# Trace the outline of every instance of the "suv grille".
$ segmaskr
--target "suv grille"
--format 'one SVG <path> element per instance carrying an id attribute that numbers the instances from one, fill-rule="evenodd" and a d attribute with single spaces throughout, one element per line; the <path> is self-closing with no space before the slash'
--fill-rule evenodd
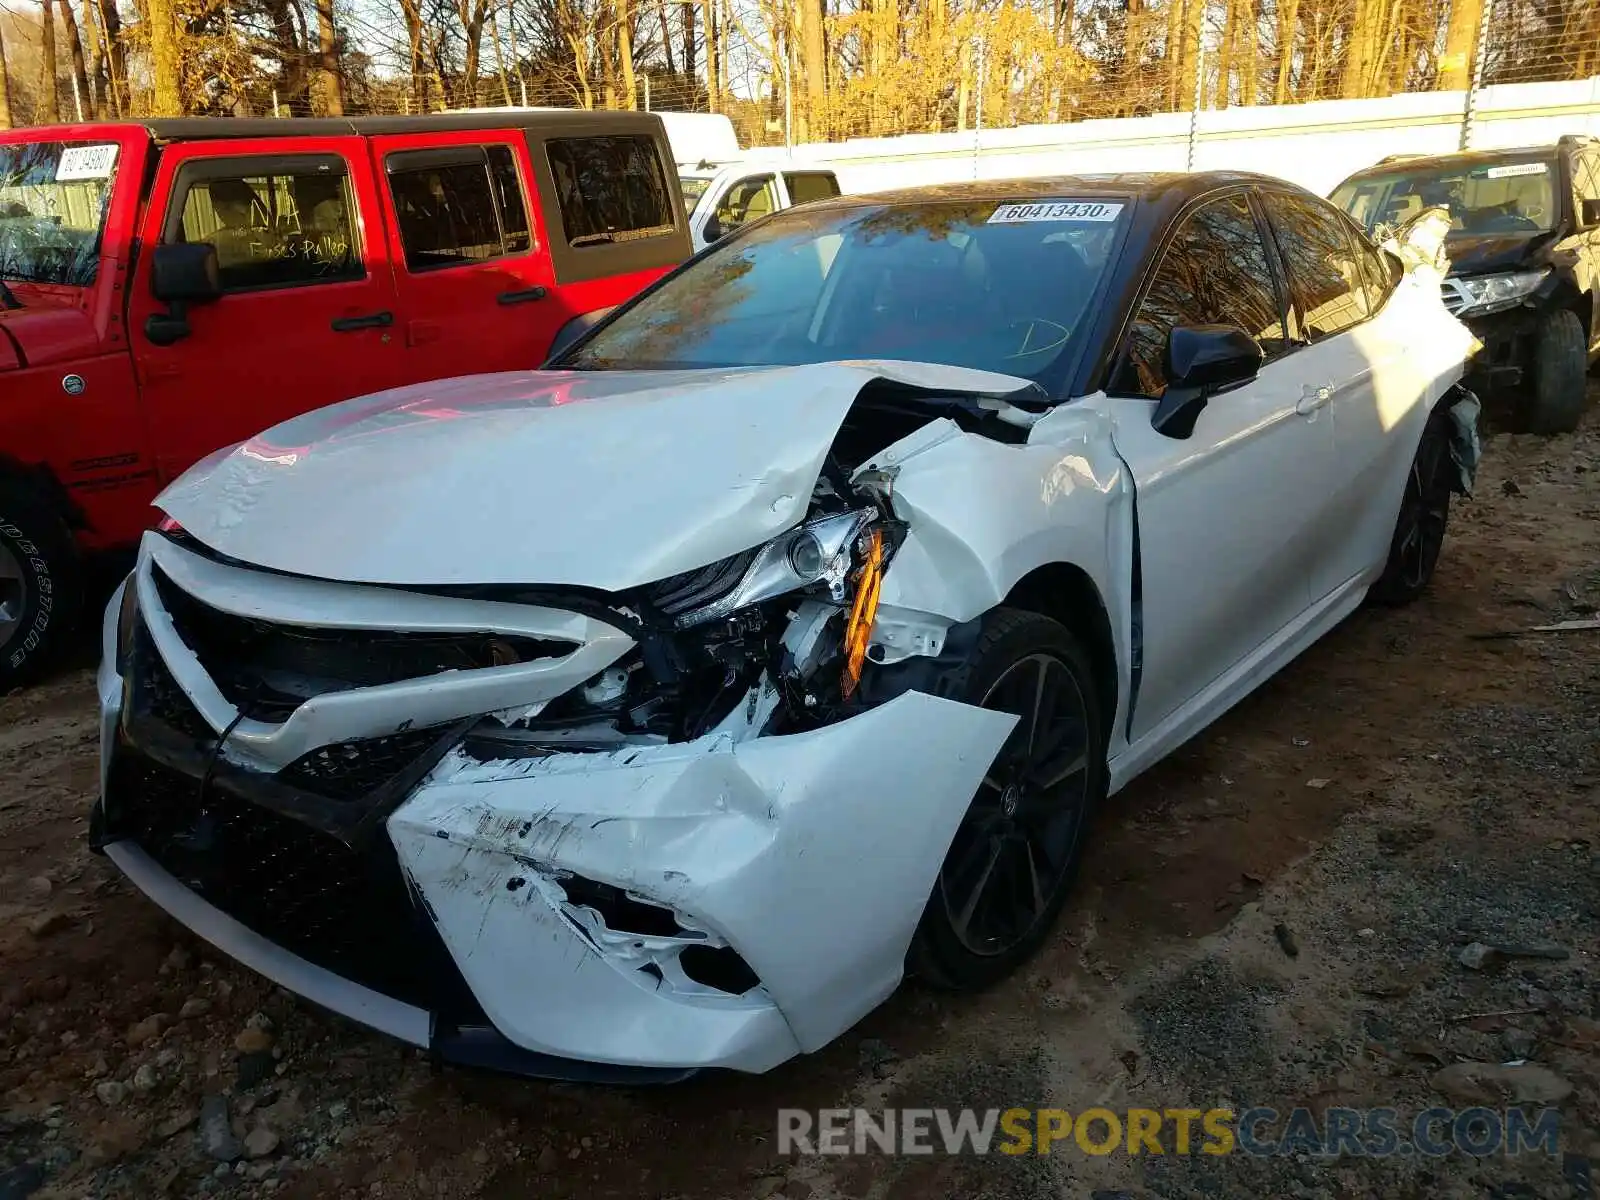
<path id="1" fill-rule="evenodd" d="M 373 793 L 416 762 L 420 756 L 439 741 L 442 731 L 434 727 L 374 738 L 349 741 L 327 745 L 303 755 L 278 773 L 277 780 L 291 786 L 336 800 L 353 801 Z"/>
<path id="2" fill-rule="evenodd" d="M 1457 280 L 1446 278 L 1441 285 L 1441 298 L 1447 310 L 1453 315 L 1459 312 L 1467 304 L 1467 295 Z"/>

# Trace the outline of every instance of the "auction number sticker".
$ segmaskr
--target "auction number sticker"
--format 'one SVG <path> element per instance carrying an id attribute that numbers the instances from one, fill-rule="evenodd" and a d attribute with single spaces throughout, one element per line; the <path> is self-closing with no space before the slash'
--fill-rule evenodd
<path id="1" fill-rule="evenodd" d="M 55 181 L 60 182 L 106 179 L 110 177 L 120 145 L 114 143 L 71 147 L 63 151 L 55 173 Z"/>
<path id="2" fill-rule="evenodd" d="M 1548 164 L 1535 162 L 1491 167 L 1484 172 L 1485 178 L 1497 179 L 1524 176 L 1539 175 L 1548 173 Z"/>
<path id="3" fill-rule="evenodd" d="M 1120 203 L 1077 201 L 1044 201 L 1042 202 L 1002 204 L 996 208 L 987 223 L 1067 222 L 1080 223 L 1101 223 L 1115 221 L 1124 206 Z"/>

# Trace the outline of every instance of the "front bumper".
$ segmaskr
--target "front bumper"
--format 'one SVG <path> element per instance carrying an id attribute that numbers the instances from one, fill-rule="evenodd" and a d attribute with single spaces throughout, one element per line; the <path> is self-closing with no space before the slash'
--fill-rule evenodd
<path id="1" fill-rule="evenodd" d="M 1534 346 L 1542 311 L 1525 306 L 1486 316 L 1462 318 L 1463 322 L 1481 344 L 1481 348 L 1469 361 L 1463 380 L 1468 387 L 1481 392 L 1497 392 L 1523 385 L 1533 364 Z"/>
<path id="2" fill-rule="evenodd" d="M 811 733 L 740 740 L 723 732 L 693 742 L 620 751 L 479 762 L 455 748 L 448 733 L 372 794 L 335 801 L 285 791 L 281 777 L 217 746 L 216 723 L 171 714 L 185 693 L 158 656 L 118 672 L 116 629 L 120 592 L 108 610 L 100 685 L 104 785 L 93 836 L 135 885 L 193 931 L 247 965 L 315 1003 L 452 1060 L 546 1077 L 629 1082 L 669 1081 L 709 1066 L 757 1072 L 824 1045 L 888 996 L 900 981 L 906 950 L 958 821 L 1016 718 L 911 692 L 861 715 Z M 706 973 L 711 961 L 737 966 L 730 984 Z M 351 819 L 352 803 L 378 819 Z"/>

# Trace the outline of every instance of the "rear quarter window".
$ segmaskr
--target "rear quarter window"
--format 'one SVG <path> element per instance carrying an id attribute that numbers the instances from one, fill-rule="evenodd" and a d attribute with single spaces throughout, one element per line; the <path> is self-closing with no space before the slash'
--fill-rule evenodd
<path id="1" fill-rule="evenodd" d="M 655 139 L 642 135 L 553 138 L 545 145 L 566 240 L 574 249 L 653 237 L 672 232 L 675 227 L 673 202 Z"/>

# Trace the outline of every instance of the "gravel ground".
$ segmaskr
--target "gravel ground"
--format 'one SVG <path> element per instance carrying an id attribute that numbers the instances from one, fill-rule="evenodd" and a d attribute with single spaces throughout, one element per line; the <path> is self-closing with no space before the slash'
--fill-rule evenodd
<path id="1" fill-rule="evenodd" d="M 1054 938 L 1030 969 L 983 997 L 955 1000 L 907 988 L 831 1048 L 758 1079 L 711 1077 L 667 1090 L 632 1092 L 532 1083 L 433 1067 L 416 1054 L 299 1003 L 189 938 L 84 849 L 85 817 L 96 782 L 92 677 L 86 668 L 0 702 L 0 1200 L 37 1197 L 719 1197 L 1314 1198 L 1592 1197 L 1589 1156 L 1600 1155 L 1600 813 L 1600 633 L 1530 634 L 1531 625 L 1593 613 L 1600 602 L 1600 432 L 1593 422 L 1576 437 L 1490 439 L 1475 499 L 1457 503 L 1436 584 L 1422 602 L 1402 612 L 1361 611 L 1222 721 L 1111 802 L 1101 819 L 1083 881 Z M 1450 1063 L 1540 1063 L 1563 1095 L 1560 1156 L 1350 1159 L 1092 1155 L 826 1158 L 775 1154 L 775 1109 L 854 1105 L 1018 1107 L 1394 1107 L 1408 1114 L 1438 1103 L 1471 1104 Z M 1461 964 L 1473 942 L 1562 955 Z"/>

